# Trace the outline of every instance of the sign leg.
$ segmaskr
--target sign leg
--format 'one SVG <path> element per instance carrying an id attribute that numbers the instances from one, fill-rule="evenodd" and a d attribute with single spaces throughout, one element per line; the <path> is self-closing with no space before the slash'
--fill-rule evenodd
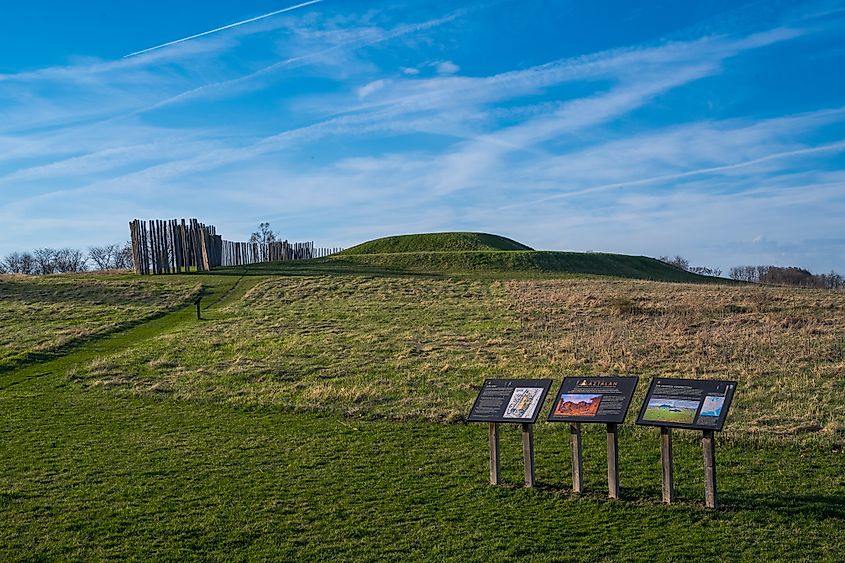
<path id="1" fill-rule="evenodd" d="M 489 449 L 490 465 L 489 469 L 490 485 L 498 485 L 500 482 L 500 467 L 499 444 L 499 432 L 498 423 L 489 422 Z"/>
<path id="2" fill-rule="evenodd" d="M 570 440 L 572 464 L 572 488 L 574 493 L 579 494 L 583 493 L 583 466 L 581 424 L 573 421 L 570 425 Z"/>
<path id="3" fill-rule="evenodd" d="M 615 424 L 607 424 L 607 451 L 608 465 L 607 469 L 608 473 L 608 496 L 612 499 L 619 499 L 618 462 L 618 426 Z"/>
<path id="4" fill-rule="evenodd" d="M 704 455 L 705 473 L 705 499 L 707 508 L 715 509 L 718 508 L 718 499 L 716 479 L 715 454 L 715 440 L 714 431 L 710 430 L 704 430 L 703 433 L 702 443 Z"/>
<path id="5" fill-rule="evenodd" d="M 661 435 L 661 449 L 662 471 L 662 495 L 664 503 L 669 504 L 674 501 L 673 462 L 672 451 L 672 443 L 671 428 L 667 427 L 660 427 Z"/>
<path id="6" fill-rule="evenodd" d="M 522 438 L 524 462 L 524 467 L 525 487 L 533 487 L 535 483 L 534 474 L 534 458 L 533 435 L 533 425 L 528 423 L 522 423 Z"/>

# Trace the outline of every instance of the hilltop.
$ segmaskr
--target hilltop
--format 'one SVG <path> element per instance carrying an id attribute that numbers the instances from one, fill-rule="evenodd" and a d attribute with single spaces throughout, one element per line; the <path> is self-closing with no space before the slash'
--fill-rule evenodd
<path id="1" fill-rule="evenodd" d="M 453 232 L 403 235 L 377 239 L 360 244 L 326 259 L 328 263 L 357 265 L 396 271 L 455 274 L 460 273 L 505 274 L 590 275 L 675 282 L 708 283 L 727 280 L 694 274 L 649 257 L 608 253 L 540 251 L 506 237 L 483 233 Z"/>
<path id="2" fill-rule="evenodd" d="M 340 255 L 347 255 L 397 253 L 475 251 L 529 251 L 533 249 L 516 241 L 502 236 L 484 233 L 462 232 L 444 232 L 436 233 L 412 234 L 386 237 L 368 241 L 341 252 Z"/>

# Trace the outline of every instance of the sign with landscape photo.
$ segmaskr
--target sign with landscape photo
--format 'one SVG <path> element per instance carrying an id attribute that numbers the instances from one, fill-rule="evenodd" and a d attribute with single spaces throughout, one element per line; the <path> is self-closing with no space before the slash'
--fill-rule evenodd
<path id="1" fill-rule="evenodd" d="M 473 422 L 535 423 L 551 385 L 551 380 L 545 379 L 514 380 L 509 379 L 486 379 L 478 395 L 467 420 Z"/>
<path id="2" fill-rule="evenodd" d="M 548 420 L 554 422 L 590 422 L 619 424 L 623 422 L 629 408 L 638 380 L 635 376 L 588 376 L 583 377 L 568 377 L 564 379 L 557 394 Z"/>
<path id="3" fill-rule="evenodd" d="M 721 430 L 723 426 L 736 386 L 736 382 L 731 381 L 654 378 L 651 383 L 646 399 L 641 408 L 637 423 L 643 425 L 665 426 L 706 430 Z"/>

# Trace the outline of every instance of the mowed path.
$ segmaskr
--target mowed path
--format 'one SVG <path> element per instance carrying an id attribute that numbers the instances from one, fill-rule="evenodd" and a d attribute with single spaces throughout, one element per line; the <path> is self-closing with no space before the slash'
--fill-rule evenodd
<path id="1" fill-rule="evenodd" d="M 115 352 L 174 329 L 179 325 L 190 322 L 201 322 L 196 320 L 196 305 L 190 304 L 170 312 L 128 328 L 86 338 L 83 342 L 77 345 L 70 345 L 54 359 L 22 367 L 5 374 L 0 374 L 0 389 L 4 389 L 36 377 L 51 375 L 65 374 L 71 366 L 90 361 L 94 358 Z M 267 277 L 261 276 L 227 275 L 213 277 L 207 276 L 201 308 L 206 316 L 213 315 L 214 310 L 222 307 L 243 297 L 244 293 Z"/>
<path id="2" fill-rule="evenodd" d="M 724 511 L 712 512 L 702 508 L 701 452 L 694 438 L 676 443 L 678 506 L 660 507 L 659 458 L 656 436 L 653 444 L 623 429 L 621 440 L 622 502 L 604 500 L 604 434 L 592 426 L 585 431 L 586 485 L 591 492 L 580 499 L 568 494 L 568 429 L 548 424 L 537 425 L 538 490 L 521 489 L 518 434 L 508 428 L 502 440 L 504 479 L 512 485 L 496 488 L 486 485 L 486 428 L 476 425 L 356 420 L 206 402 L 187 402 L 153 397 L 129 398 L 100 390 L 83 390 L 65 379 L 68 368 L 198 320 L 192 305 L 130 329 L 101 338 L 50 362 L 30 366 L 0 377 L 0 560 L 55 559 L 191 559 L 372 560 L 383 559 L 480 561 L 503 560 L 773 560 L 838 560 L 845 547 L 845 481 L 840 474 L 845 458 L 841 450 L 807 450 L 786 446 L 757 447 L 747 442 L 720 444 L 718 456 Z M 265 277 L 221 276 L 203 302 L 205 316 L 213 320 L 216 310 L 240 298 Z"/>

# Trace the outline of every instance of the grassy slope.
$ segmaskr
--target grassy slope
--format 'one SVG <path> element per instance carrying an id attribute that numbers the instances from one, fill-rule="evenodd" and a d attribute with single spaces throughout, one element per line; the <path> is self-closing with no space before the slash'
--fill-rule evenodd
<path id="1" fill-rule="evenodd" d="M 61 351 L 92 337 L 100 336 L 155 317 L 181 306 L 193 297 L 200 289 L 199 279 L 156 278 L 142 281 L 125 274 L 95 276 L 85 274 L 40 277 L 0 276 L 0 373 L 21 365 L 35 361 L 42 361 Z"/>
<path id="2" fill-rule="evenodd" d="M 493 277 L 533 274 L 538 275 L 594 275 L 675 282 L 704 283 L 730 283 L 726 280 L 703 276 L 684 271 L 649 257 L 612 254 L 539 251 L 462 251 L 458 252 L 417 252 L 341 255 L 329 257 L 326 261 L 334 261 L 390 270 L 429 273 L 486 273 Z"/>
<path id="3" fill-rule="evenodd" d="M 845 444 L 845 383 L 840 375 L 845 347 L 845 305 L 841 294 L 748 286 L 700 285 L 605 279 L 519 279 L 347 276 L 276 277 L 262 281 L 242 299 L 223 309 L 199 331 L 189 325 L 78 367 L 72 380 L 87 387 L 112 389 L 120 394 L 167 396 L 183 400 L 220 401 L 358 416 L 455 422 L 465 417 L 480 382 L 488 375 L 555 378 L 582 373 L 635 373 L 647 377 L 696 376 L 738 380 L 741 389 L 732 411 L 727 437 L 743 435 Z"/>
<path id="4" fill-rule="evenodd" d="M 0 560 L 46 557 L 72 559 L 113 558 L 170 559 L 203 558 L 476 560 L 655 559 L 837 560 L 845 547 L 845 483 L 840 474 L 843 453 L 840 444 L 815 444 L 802 450 L 796 443 L 757 444 L 742 436 L 722 440 L 718 450 L 720 490 L 725 509 L 715 513 L 702 509 L 701 453 L 693 432 L 677 432 L 676 475 L 680 505 L 659 506 L 659 461 L 657 432 L 624 426 L 621 439 L 623 502 L 604 501 L 604 437 L 599 428 L 588 426 L 584 434 L 588 495 L 579 499 L 568 494 L 568 432 L 562 425 L 539 424 L 536 437 L 539 490 L 486 486 L 486 428 L 480 425 L 371 421 L 320 414 L 287 414 L 276 405 L 250 406 L 221 402 L 173 400 L 156 393 L 133 396 L 80 387 L 65 376 L 75 368 L 126 349 L 144 348 L 167 334 L 199 334 L 248 320 L 243 336 L 264 331 L 294 341 L 315 333 L 332 334 L 332 320 L 357 326 L 355 299 L 348 293 L 360 270 L 350 266 L 341 277 L 323 278 L 335 295 L 262 302 L 269 290 L 286 289 L 288 283 L 314 283 L 309 277 L 267 281 L 263 277 L 209 276 L 206 321 L 197 322 L 190 307 L 86 345 L 52 361 L 0 375 L 0 460 Z M 574 308 L 564 297 L 574 293 L 566 280 L 514 281 L 499 290 L 517 298 L 512 310 L 540 352 L 563 337 L 550 330 L 558 323 L 555 311 Z M 741 322 L 771 322 L 768 331 L 816 301 L 820 310 L 831 307 L 816 291 L 804 301 L 789 301 L 781 294 L 741 303 L 733 293 L 698 316 L 677 317 L 678 326 L 697 326 L 708 317 L 720 326 L 719 309 L 747 316 Z M 461 347 L 453 328 L 482 334 L 496 329 L 500 312 L 479 308 L 477 316 L 438 335 L 418 323 L 414 328 L 420 339 L 409 343 L 410 357 L 438 352 L 426 338 L 444 336 Z M 620 318 L 636 327 L 651 316 L 641 282 L 607 282 L 635 305 Z M 516 485 L 520 478 L 518 434 L 508 428 L 502 443 L 505 480 Z M 407 287 L 380 270 L 379 275 L 411 304 L 420 297 Z M 587 294 L 571 295 L 576 304 L 607 297 L 593 294 L 597 280 L 580 280 Z M 585 326 L 609 327 L 605 336 L 626 334 L 624 327 L 605 320 L 576 328 L 583 337 Z M 378 351 L 384 339 L 343 345 L 342 350 Z M 405 323 L 426 313 L 424 307 L 405 317 L 400 306 L 382 313 Z M 296 275 L 323 271 L 323 265 L 301 265 L 289 271 Z M 530 305 L 531 291 L 541 291 L 548 309 Z M 228 362 L 243 362 L 237 350 L 251 347 L 248 340 L 233 350 Z M 485 280 L 457 281 L 467 294 Z M 785 325 L 786 338 L 803 334 L 800 326 Z M 370 298 L 365 317 L 385 303 Z M 435 309 L 430 320 L 437 323 L 446 311 Z M 809 338 L 823 342 L 824 333 L 808 332 Z M 794 376 L 787 373 L 772 380 L 777 385 Z M 615 301 L 604 301 L 607 312 L 617 311 Z M 264 358 L 281 356 L 264 349 Z M 502 344 L 485 342 L 480 350 Z M 590 361 L 601 361 L 602 349 Z M 834 345 L 843 339 L 834 331 Z"/>
<path id="5" fill-rule="evenodd" d="M 532 250 L 531 248 L 511 239 L 497 235 L 482 233 L 459 232 L 437 233 L 405 235 L 386 237 L 366 242 L 343 251 L 340 255 L 347 256 L 361 254 L 371 254 L 413 252 L 449 251 L 495 251 Z"/>

